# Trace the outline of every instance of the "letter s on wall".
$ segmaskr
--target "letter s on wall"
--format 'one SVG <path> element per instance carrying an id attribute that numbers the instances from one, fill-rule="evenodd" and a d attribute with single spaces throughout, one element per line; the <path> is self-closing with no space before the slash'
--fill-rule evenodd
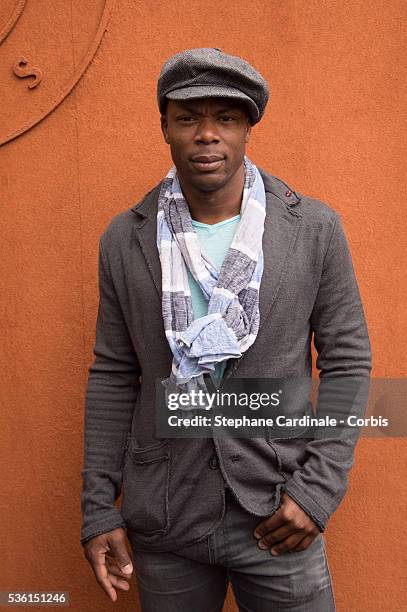
<path id="1" fill-rule="evenodd" d="M 25 57 L 21 57 L 14 63 L 13 70 L 14 74 L 19 77 L 22 78 L 33 76 L 36 78 L 28 84 L 28 88 L 33 89 L 31 88 L 37 87 L 40 83 L 42 79 L 42 72 L 40 68 L 33 66 Z"/>

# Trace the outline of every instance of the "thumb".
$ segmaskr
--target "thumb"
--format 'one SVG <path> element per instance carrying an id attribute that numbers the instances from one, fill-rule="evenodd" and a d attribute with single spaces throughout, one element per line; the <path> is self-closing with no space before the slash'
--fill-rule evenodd
<path id="1" fill-rule="evenodd" d="M 132 561 L 129 555 L 124 541 L 119 542 L 115 541 L 110 543 L 110 553 L 114 558 L 117 564 L 122 571 L 126 574 L 130 575 L 133 571 L 133 566 Z"/>
<path id="2" fill-rule="evenodd" d="M 119 563 L 120 566 L 123 572 L 130 575 L 133 571 L 133 566 L 131 561 L 129 561 L 124 565 Z"/>
<path id="3" fill-rule="evenodd" d="M 131 561 L 129 557 L 127 556 L 128 557 L 124 559 L 124 558 L 118 561 L 118 564 L 124 573 L 129 574 L 133 573 L 133 566 Z"/>

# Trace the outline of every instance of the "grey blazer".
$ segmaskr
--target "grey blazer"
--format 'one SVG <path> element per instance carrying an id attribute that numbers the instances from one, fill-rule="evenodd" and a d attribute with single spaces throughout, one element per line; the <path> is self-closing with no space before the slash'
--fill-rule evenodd
<path id="1" fill-rule="evenodd" d="M 278 507 L 284 490 L 309 514 L 322 532 L 346 492 L 348 472 L 352 465 L 357 437 L 342 439 L 307 439 L 296 436 L 291 439 L 274 438 L 266 428 L 264 438 L 236 438 L 158 439 L 155 434 L 155 380 L 169 376 L 172 355 L 164 333 L 161 308 L 161 269 L 156 243 L 156 219 L 159 184 L 137 205 L 115 216 L 101 236 L 99 248 L 99 303 L 94 350 L 95 359 L 89 370 L 86 394 L 85 415 L 81 542 L 118 527 L 126 527 L 128 536 L 133 545 L 149 550 L 168 551 L 203 538 L 213 530 L 222 517 L 225 481 L 247 511 L 259 517 L 272 514 Z M 347 243 L 338 214 L 323 203 L 295 192 L 279 179 L 260 169 L 265 184 L 267 207 L 263 241 L 264 269 L 260 292 L 260 329 L 256 340 L 240 359 L 228 361 L 224 376 L 259 377 L 311 376 L 311 346 L 312 336 L 318 354 L 317 367 L 320 371 L 320 395 L 333 377 L 358 377 L 368 383 L 371 367 L 371 351 L 363 309 Z M 360 405 L 366 403 L 368 384 L 359 397 Z M 117 502 L 122 490 L 121 507 Z"/>

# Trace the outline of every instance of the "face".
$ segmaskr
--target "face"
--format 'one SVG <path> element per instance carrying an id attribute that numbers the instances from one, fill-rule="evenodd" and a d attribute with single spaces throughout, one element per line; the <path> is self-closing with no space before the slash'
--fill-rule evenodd
<path id="1" fill-rule="evenodd" d="M 161 126 L 165 141 L 170 145 L 171 155 L 181 180 L 198 190 L 205 191 L 215 191 L 225 186 L 242 166 L 251 128 L 246 107 L 241 101 L 225 98 L 200 98 L 202 99 L 180 101 L 168 100 L 166 115 L 161 117 Z"/>

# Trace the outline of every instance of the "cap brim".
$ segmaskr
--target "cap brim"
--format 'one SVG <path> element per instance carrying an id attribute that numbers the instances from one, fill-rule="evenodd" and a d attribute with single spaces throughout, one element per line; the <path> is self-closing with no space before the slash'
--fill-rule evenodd
<path id="1" fill-rule="evenodd" d="M 206 86 L 198 86 L 186 87 L 174 90 L 165 95 L 166 98 L 174 100 L 181 100 L 205 98 L 213 97 L 230 98 L 240 100 L 247 104 L 252 122 L 256 122 L 259 117 L 259 110 L 257 106 L 251 98 L 239 90 L 234 88 L 208 85 Z"/>

